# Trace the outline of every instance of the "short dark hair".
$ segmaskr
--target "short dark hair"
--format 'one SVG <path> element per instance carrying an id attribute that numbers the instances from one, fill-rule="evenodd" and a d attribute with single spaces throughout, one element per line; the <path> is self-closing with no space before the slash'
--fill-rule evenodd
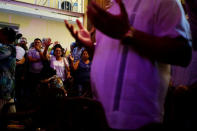
<path id="1" fill-rule="evenodd" d="M 38 40 L 42 43 L 41 39 L 40 38 L 36 38 L 35 37 L 34 42 Z"/>
<path id="2" fill-rule="evenodd" d="M 53 49 L 55 53 L 56 48 L 60 48 L 62 52 L 62 58 L 64 53 L 64 49 L 60 44 L 56 44 L 53 48 Z M 54 55 L 54 54 L 53 53 L 53 55 Z"/>
<path id="3" fill-rule="evenodd" d="M 3 35 L 7 37 L 7 41 L 12 42 L 14 42 L 16 39 L 16 31 L 13 31 L 15 30 L 9 27 L 5 27 L 1 29 L 0 30 L 1 31 Z"/>
<path id="4" fill-rule="evenodd" d="M 53 48 L 54 52 L 56 49 L 57 48 L 59 48 L 63 50 L 62 46 L 60 44 L 56 44 Z"/>

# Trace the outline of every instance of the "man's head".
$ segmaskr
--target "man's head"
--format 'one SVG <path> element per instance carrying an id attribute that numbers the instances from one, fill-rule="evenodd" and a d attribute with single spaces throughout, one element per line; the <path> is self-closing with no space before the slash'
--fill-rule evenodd
<path id="1" fill-rule="evenodd" d="M 19 40 L 19 44 L 22 45 L 26 45 L 27 43 L 27 39 L 25 37 L 21 37 Z"/>
<path id="2" fill-rule="evenodd" d="M 34 40 L 34 48 L 38 50 L 40 50 L 42 46 L 42 42 L 41 39 L 37 38 L 35 39 Z"/>
<path id="3" fill-rule="evenodd" d="M 0 29 L 0 42 L 6 44 L 13 44 L 11 43 L 15 42 L 16 38 L 16 33 L 13 29 L 8 27 L 3 27 L 5 28 Z"/>

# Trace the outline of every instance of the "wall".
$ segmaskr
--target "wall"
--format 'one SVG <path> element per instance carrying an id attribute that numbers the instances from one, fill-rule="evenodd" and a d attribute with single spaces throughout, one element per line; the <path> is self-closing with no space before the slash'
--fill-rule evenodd
<path id="1" fill-rule="evenodd" d="M 59 22 L 53 21 L 37 18 L 32 17 L 28 16 L 21 16 L 19 15 L 2 12 L 0 12 L 0 21 L 3 22 L 18 24 L 20 25 L 19 32 L 23 34 L 23 36 L 27 38 L 29 44 L 37 37 L 42 39 L 44 37 L 48 37 L 52 38 L 52 42 L 56 41 L 60 41 L 62 44 L 64 48 L 68 48 L 69 51 L 69 46 L 71 42 L 75 41 L 66 28 L 63 22 Z"/>
<path id="2" fill-rule="evenodd" d="M 66 49 L 70 50 L 70 44 L 75 41 L 66 28 L 63 22 L 54 21 L 28 16 L 13 14 L 6 12 L 0 12 L 0 22 L 2 22 L 18 24 L 20 25 L 19 32 L 23 34 L 23 36 L 27 38 L 29 44 L 37 37 L 42 39 L 44 37 L 48 37 L 52 38 L 52 42 L 56 41 L 60 41 L 64 48 L 68 48 Z M 87 15 L 85 15 L 84 18 L 84 26 L 87 27 Z M 88 1 L 87 0 L 83 0 L 84 2 L 85 7 L 87 7 L 88 3 Z M 28 3 L 34 3 L 34 0 L 28 0 Z M 19 0 L 17 1 L 27 2 L 27 0 Z M 87 9 L 88 8 L 85 8 L 85 13 Z M 75 28 L 77 28 L 75 24 Z M 38 0 L 36 1 L 41 1 L 39 0 Z M 77 1 L 82 1 L 80 0 L 79 0 Z M 74 1 L 76 0 L 72 0 Z"/>

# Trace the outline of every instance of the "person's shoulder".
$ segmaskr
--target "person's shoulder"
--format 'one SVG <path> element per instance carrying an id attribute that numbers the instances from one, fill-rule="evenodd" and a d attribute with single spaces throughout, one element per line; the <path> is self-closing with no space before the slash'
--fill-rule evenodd
<path id="1" fill-rule="evenodd" d="M 155 2 L 157 7 L 159 8 L 163 6 L 165 6 L 167 11 L 168 10 L 169 10 L 167 7 L 171 8 L 172 7 L 177 7 L 174 5 L 176 5 L 181 2 L 178 0 L 156 0 Z M 173 9 L 177 9 L 175 8 L 173 8 Z"/>
<path id="2" fill-rule="evenodd" d="M 184 11 L 182 6 L 179 0 L 157 0 L 157 5 L 154 11 L 155 12 L 156 24 L 154 24 L 155 28 L 155 30 L 158 32 L 154 34 L 158 35 L 157 36 L 161 35 L 165 35 L 173 37 L 177 37 L 178 34 L 179 36 L 182 31 L 183 33 L 183 29 L 186 30 L 185 28 L 188 28 L 188 21 L 186 20 Z"/>
<path id="3" fill-rule="evenodd" d="M 56 57 L 53 55 L 49 55 L 50 61 L 52 61 L 56 60 Z"/>
<path id="4" fill-rule="evenodd" d="M 31 48 L 28 50 L 28 54 L 31 54 L 36 52 L 37 51 L 33 48 Z"/>
<path id="5" fill-rule="evenodd" d="M 29 51 L 35 51 L 35 48 L 30 48 Z"/>
<path id="6" fill-rule="evenodd" d="M 22 52 L 26 52 L 25 51 L 22 47 L 18 46 L 16 46 L 16 50 L 18 50 Z"/>

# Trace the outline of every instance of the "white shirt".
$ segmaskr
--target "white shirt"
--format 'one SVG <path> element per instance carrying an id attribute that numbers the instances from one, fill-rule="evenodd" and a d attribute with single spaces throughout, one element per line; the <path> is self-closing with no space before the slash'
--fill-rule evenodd
<path id="1" fill-rule="evenodd" d="M 20 60 L 24 57 L 25 53 L 25 51 L 22 47 L 18 46 L 16 46 L 16 59 Z"/>
<path id="2" fill-rule="evenodd" d="M 66 66 L 69 67 L 69 66 L 68 62 L 66 58 L 64 58 L 60 61 L 56 60 L 56 57 L 52 55 L 51 54 L 50 61 L 50 66 L 57 71 L 56 72 L 56 73 L 58 77 L 59 77 L 64 81 L 66 78 Z"/>
<path id="3" fill-rule="evenodd" d="M 93 93 L 97 100 L 101 102 L 104 108 L 110 128 L 121 129 L 135 129 L 152 122 L 162 122 L 164 102 L 170 76 L 170 66 L 166 64 L 161 64 L 157 62 L 152 63 L 151 61 L 139 55 L 128 46 L 128 52 L 126 55 L 124 46 L 119 40 L 113 39 L 99 32 L 97 32 L 96 40 L 97 44 L 91 68 L 91 81 Z M 178 0 L 123 0 L 127 10 L 130 21 L 135 29 L 136 29 L 155 36 L 168 36 L 174 38 L 178 36 L 181 36 L 188 39 L 189 35 L 189 26 L 184 16 L 183 10 Z M 119 15 L 119 5 L 115 2 L 109 11 Z M 134 11 L 138 3 L 140 1 L 138 9 Z M 135 15 L 135 18 L 133 22 L 133 15 Z M 123 72 L 122 77 L 120 77 L 121 72 Z M 122 59 L 126 59 L 123 63 Z M 123 57 L 125 54 L 126 58 Z"/>

